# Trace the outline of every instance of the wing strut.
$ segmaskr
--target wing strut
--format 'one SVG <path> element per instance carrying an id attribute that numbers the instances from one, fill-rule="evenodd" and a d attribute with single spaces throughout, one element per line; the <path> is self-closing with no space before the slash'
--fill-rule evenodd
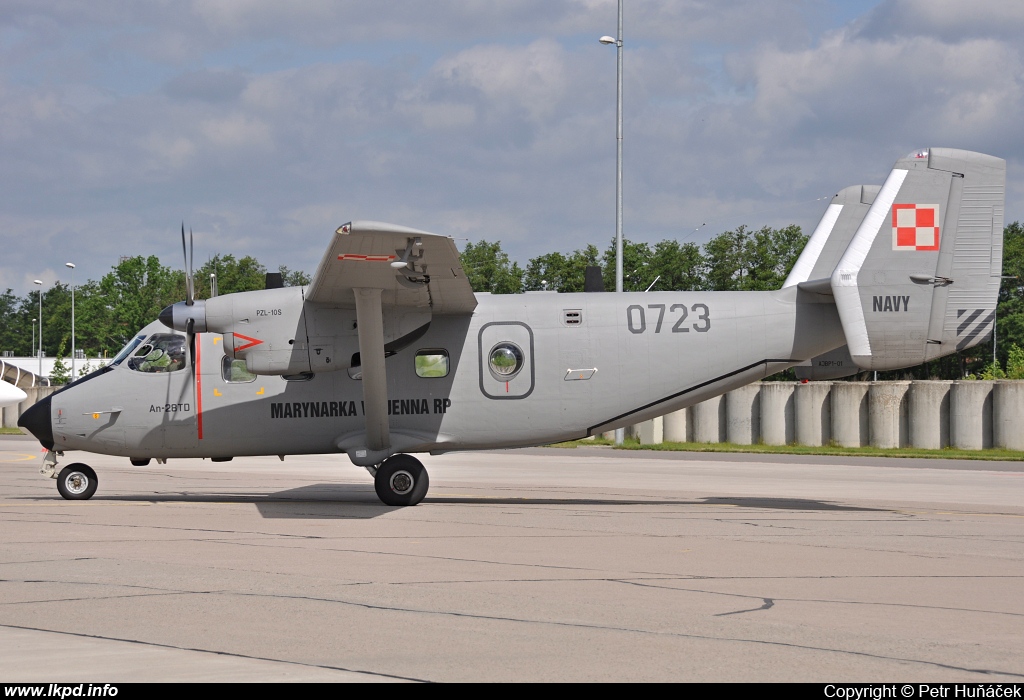
<path id="1" fill-rule="evenodd" d="M 355 288 L 355 297 L 361 363 L 367 448 L 375 452 L 389 450 L 390 442 L 387 403 L 387 386 L 385 362 L 384 337 L 381 296 L 383 290 L 372 288 Z"/>

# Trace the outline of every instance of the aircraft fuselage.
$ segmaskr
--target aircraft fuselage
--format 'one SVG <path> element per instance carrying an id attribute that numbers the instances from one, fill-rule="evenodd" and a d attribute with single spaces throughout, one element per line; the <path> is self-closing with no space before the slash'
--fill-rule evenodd
<path id="1" fill-rule="evenodd" d="M 481 295 L 474 314 L 434 316 L 425 334 L 386 360 L 390 438 L 400 452 L 420 452 L 537 445 L 577 438 L 628 425 L 696 403 L 838 347 L 845 343 L 835 306 L 794 288 L 770 292 L 685 292 Z M 217 333 L 196 334 L 195 371 L 149 373 L 132 370 L 127 362 L 52 395 L 51 410 L 54 448 L 147 458 L 198 457 L 224 458 L 247 455 L 337 453 L 359 443 L 365 426 L 362 384 L 345 370 L 288 377 L 262 375 L 231 382 L 230 364 Z M 521 367 L 507 382 L 487 365 L 492 348 L 507 342 L 522 350 Z M 416 355 L 447 353 L 447 376 L 419 376 Z M 168 332 L 156 322 L 138 335 Z"/>

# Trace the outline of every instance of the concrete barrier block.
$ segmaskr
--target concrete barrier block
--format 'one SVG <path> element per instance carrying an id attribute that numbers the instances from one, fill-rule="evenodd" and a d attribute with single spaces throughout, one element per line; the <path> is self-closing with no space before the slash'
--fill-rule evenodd
<path id="1" fill-rule="evenodd" d="M 834 382 L 831 388 L 830 397 L 832 442 L 844 447 L 862 447 L 868 445 L 870 440 L 868 398 L 870 382 Z"/>
<path id="2" fill-rule="evenodd" d="M 993 443 L 992 417 L 994 381 L 957 381 L 953 383 L 950 398 L 950 441 L 954 447 L 967 450 L 978 450 L 992 447 Z"/>
<path id="3" fill-rule="evenodd" d="M 796 383 L 790 382 L 767 382 L 760 384 L 760 437 L 762 442 L 767 445 L 786 445 L 795 442 L 794 395 Z"/>
<path id="4" fill-rule="evenodd" d="M 831 407 L 829 397 L 832 382 L 808 382 L 796 385 L 794 393 L 795 438 L 797 443 L 810 446 L 819 446 L 828 444 L 831 440 Z"/>
<path id="5" fill-rule="evenodd" d="M 910 386 L 909 395 L 909 440 L 912 447 L 927 449 L 942 449 L 950 445 L 950 394 L 952 381 L 913 381 Z"/>
<path id="6" fill-rule="evenodd" d="M 910 381 L 891 381 L 889 382 L 872 382 L 869 391 L 869 420 L 870 444 L 875 447 L 890 449 L 909 445 L 908 397 Z"/>
<path id="7" fill-rule="evenodd" d="M 993 443 L 995 447 L 1014 450 L 1024 450 L 1024 381 L 1000 381 L 995 383 L 993 397 Z"/>
<path id="8" fill-rule="evenodd" d="M 1 408 L 2 412 L 0 425 L 5 428 L 12 428 L 16 427 L 19 414 L 17 404 Z"/>
<path id="9" fill-rule="evenodd" d="M 689 426 L 688 413 L 688 409 L 682 409 L 668 414 L 663 417 L 663 439 L 667 442 L 685 442 L 689 441 L 690 437 L 688 433 Z"/>
<path id="10" fill-rule="evenodd" d="M 725 441 L 725 429 L 725 403 L 722 396 L 716 396 L 691 407 L 691 416 L 693 420 L 693 442 L 718 443 Z"/>
<path id="11" fill-rule="evenodd" d="M 754 383 L 734 390 L 725 394 L 726 414 L 726 439 L 729 443 L 746 445 L 757 444 L 760 440 L 760 403 L 759 399 L 760 383 Z"/>
<path id="12" fill-rule="evenodd" d="M 639 438 L 641 445 L 654 445 L 663 443 L 663 417 L 660 416 L 644 422 L 640 424 Z"/>

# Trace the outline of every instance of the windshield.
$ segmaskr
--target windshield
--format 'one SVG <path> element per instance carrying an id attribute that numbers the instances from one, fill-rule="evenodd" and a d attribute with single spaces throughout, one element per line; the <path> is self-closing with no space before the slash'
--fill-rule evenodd
<path id="1" fill-rule="evenodd" d="M 139 335 L 127 344 L 115 357 L 110 363 L 110 366 L 116 366 L 135 350 L 144 339 L 145 335 Z"/>
<path id="2" fill-rule="evenodd" d="M 182 336 L 173 334 L 155 334 L 148 339 L 135 353 L 127 363 L 128 368 L 136 371 L 148 373 L 165 373 L 177 371 L 184 368 L 186 364 L 186 338 Z"/>

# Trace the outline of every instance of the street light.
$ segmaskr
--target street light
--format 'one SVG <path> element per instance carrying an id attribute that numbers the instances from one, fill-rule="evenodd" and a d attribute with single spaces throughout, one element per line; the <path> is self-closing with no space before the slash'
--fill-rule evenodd
<path id="1" fill-rule="evenodd" d="M 41 286 L 38 293 L 39 297 L 39 343 L 37 355 L 38 359 L 38 377 L 42 379 L 42 336 L 43 320 L 41 308 L 42 296 L 42 291 L 41 287 L 43 283 L 42 281 L 37 279 L 38 280 L 34 280 L 34 284 Z"/>
<path id="2" fill-rule="evenodd" d="M 76 348 L 75 339 L 75 292 L 73 279 L 75 264 L 68 261 L 65 266 L 71 269 L 71 286 L 72 308 L 72 349 L 71 372 L 71 381 L 74 381 L 76 376 L 75 371 Z"/>
<path id="3" fill-rule="evenodd" d="M 622 232 L 622 77 L 623 55 L 623 0 L 618 0 L 618 28 L 616 37 L 604 35 L 598 40 L 605 45 L 615 45 L 617 52 L 617 90 L 616 135 L 617 155 L 616 166 L 616 293 L 623 293 L 623 255 Z M 615 429 L 615 443 L 620 446 L 624 441 L 624 428 Z"/>

